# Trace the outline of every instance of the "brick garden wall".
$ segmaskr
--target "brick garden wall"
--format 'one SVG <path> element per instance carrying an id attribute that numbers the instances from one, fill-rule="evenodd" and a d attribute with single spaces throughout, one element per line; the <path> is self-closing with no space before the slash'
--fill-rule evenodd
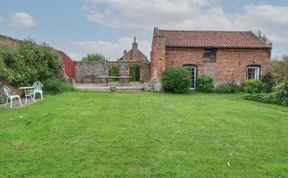
<path id="1" fill-rule="evenodd" d="M 61 51 L 57 51 L 58 54 L 61 60 L 60 62 L 64 67 L 65 74 L 70 78 L 68 79 L 72 79 L 75 78 L 74 71 L 74 61 L 67 55 L 63 52 Z"/>

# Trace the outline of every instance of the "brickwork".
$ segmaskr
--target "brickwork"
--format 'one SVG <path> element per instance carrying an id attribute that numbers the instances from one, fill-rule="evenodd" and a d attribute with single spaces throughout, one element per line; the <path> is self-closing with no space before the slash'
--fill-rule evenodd
<path id="1" fill-rule="evenodd" d="M 61 60 L 60 63 L 63 65 L 65 73 L 69 78 L 69 79 L 73 79 L 75 78 L 74 71 L 74 63 L 73 61 L 68 55 L 61 51 L 57 51 L 59 56 Z"/>
<path id="2" fill-rule="evenodd" d="M 132 44 L 132 49 L 127 52 L 125 49 L 123 56 L 117 61 L 121 61 L 136 62 L 148 62 L 148 60 L 146 56 L 138 49 L 138 45 L 136 41 L 136 39 L 134 36 L 134 42 Z"/>
<path id="3" fill-rule="evenodd" d="M 151 66 L 150 71 L 152 79 L 155 78 L 160 78 L 165 68 L 166 64 L 165 65 L 166 59 L 165 61 L 166 55 L 166 46 L 165 41 L 166 41 L 164 37 L 158 36 L 154 38 L 152 42 L 152 49 L 150 59 L 151 60 L 150 64 Z M 156 74 L 157 73 L 157 76 L 153 76 Z M 157 72 L 155 72 L 156 69 Z"/>
<path id="4" fill-rule="evenodd" d="M 181 67 L 186 64 L 193 64 L 197 66 L 197 75 L 199 76 L 205 74 L 213 76 L 215 82 L 218 83 L 237 81 L 243 82 L 247 77 L 246 75 L 247 65 L 261 65 L 261 74 L 265 74 L 267 71 L 267 63 L 270 57 L 270 53 L 264 50 L 238 49 L 218 49 L 217 51 L 216 62 L 205 62 L 203 57 L 204 49 L 194 49 L 170 48 L 166 48 L 165 63 L 166 63 L 165 67 L 172 67 L 174 66 Z M 164 67 L 161 65 L 157 67 L 159 71 Z"/>
<path id="5" fill-rule="evenodd" d="M 130 76 L 130 67 L 139 67 L 140 79 L 139 78 L 140 83 L 143 83 L 148 81 L 149 79 L 149 62 L 146 56 L 138 49 L 138 45 L 136 41 L 136 39 L 134 36 L 134 41 L 132 44 L 132 48 L 128 53 L 125 49 L 123 56 L 117 61 L 122 65 L 119 65 L 119 75 L 122 76 Z"/>
<path id="6" fill-rule="evenodd" d="M 216 83 L 225 83 L 235 81 L 243 82 L 247 77 L 247 65 L 259 65 L 261 70 L 261 75 L 266 74 L 268 69 L 267 66 L 270 60 L 271 56 L 271 47 L 264 47 L 258 48 L 254 47 L 246 48 L 220 48 L 215 47 L 216 51 L 216 62 L 208 62 L 204 60 L 204 53 L 205 47 L 179 47 L 175 46 L 173 47 L 167 46 L 167 40 L 165 36 L 156 28 L 154 31 L 152 43 L 152 48 L 150 56 L 151 58 L 151 67 L 150 71 L 152 75 L 151 78 L 153 81 L 153 74 L 156 69 L 158 78 L 161 78 L 163 70 L 167 67 L 181 67 L 186 64 L 192 64 L 197 66 L 197 76 L 205 74 L 211 75 Z M 178 34 L 182 35 L 182 31 Z M 177 40 L 176 37 L 172 40 Z M 256 38 L 252 36 L 251 38 Z"/>

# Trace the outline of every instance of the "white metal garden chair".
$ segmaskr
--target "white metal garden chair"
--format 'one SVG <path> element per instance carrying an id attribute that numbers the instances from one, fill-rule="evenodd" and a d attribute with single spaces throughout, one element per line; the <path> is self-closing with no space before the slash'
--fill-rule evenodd
<path id="1" fill-rule="evenodd" d="M 13 101 L 14 99 L 18 99 L 19 101 L 20 106 L 22 106 L 22 104 L 21 99 L 19 95 L 11 95 L 11 91 L 9 87 L 5 85 L 4 84 L 3 89 L 5 94 L 7 98 L 6 99 L 6 106 L 8 106 L 9 99 L 10 101 L 10 108 L 14 107 L 13 106 Z"/>
<path id="2" fill-rule="evenodd" d="M 33 94 L 33 100 L 35 100 L 35 97 L 37 93 L 39 93 L 41 97 L 42 100 L 43 98 L 43 93 L 42 89 L 43 85 L 41 82 L 37 81 L 33 84 L 34 89 Z"/>

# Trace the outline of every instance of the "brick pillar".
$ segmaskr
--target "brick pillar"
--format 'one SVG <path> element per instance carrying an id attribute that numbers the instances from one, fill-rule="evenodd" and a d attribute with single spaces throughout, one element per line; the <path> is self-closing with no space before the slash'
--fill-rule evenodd
<path id="1" fill-rule="evenodd" d="M 144 73 L 143 64 L 142 64 L 138 66 L 139 68 L 139 75 L 140 73 L 139 79 L 140 83 L 144 83 Z"/>
<path id="2" fill-rule="evenodd" d="M 166 41 L 165 37 L 161 36 L 154 36 L 153 38 L 151 56 L 151 78 L 154 79 L 155 79 L 155 68 L 157 71 L 157 78 L 160 79 L 165 68 L 165 61 L 166 45 Z"/>
<path id="3" fill-rule="evenodd" d="M 130 68 L 129 64 L 125 64 L 121 63 L 119 65 L 119 77 L 122 77 L 120 76 L 125 77 L 129 77 L 130 75 Z M 124 79 L 125 82 L 123 83 L 129 83 L 130 80 L 128 79 Z"/>

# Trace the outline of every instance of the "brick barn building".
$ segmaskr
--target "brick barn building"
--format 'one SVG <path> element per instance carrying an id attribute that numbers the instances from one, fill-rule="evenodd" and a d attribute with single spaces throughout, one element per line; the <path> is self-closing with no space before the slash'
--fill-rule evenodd
<path id="1" fill-rule="evenodd" d="M 260 75 L 267 73 L 267 64 L 270 60 L 272 47 L 264 43 L 250 31 L 190 31 L 168 30 L 161 30 L 157 28 L 154 28 L 151 55 L 151 77 L 160 79 L 163 71 L 167 67 L 185 67 L 191 72 L 192 82 L 191 88 L 196 88 L 196 79 L 197 77 L 205 74 L 213 77 L 215 84 L 234 82 L 242 82 L 246 79 L 258 79 Z"/>

